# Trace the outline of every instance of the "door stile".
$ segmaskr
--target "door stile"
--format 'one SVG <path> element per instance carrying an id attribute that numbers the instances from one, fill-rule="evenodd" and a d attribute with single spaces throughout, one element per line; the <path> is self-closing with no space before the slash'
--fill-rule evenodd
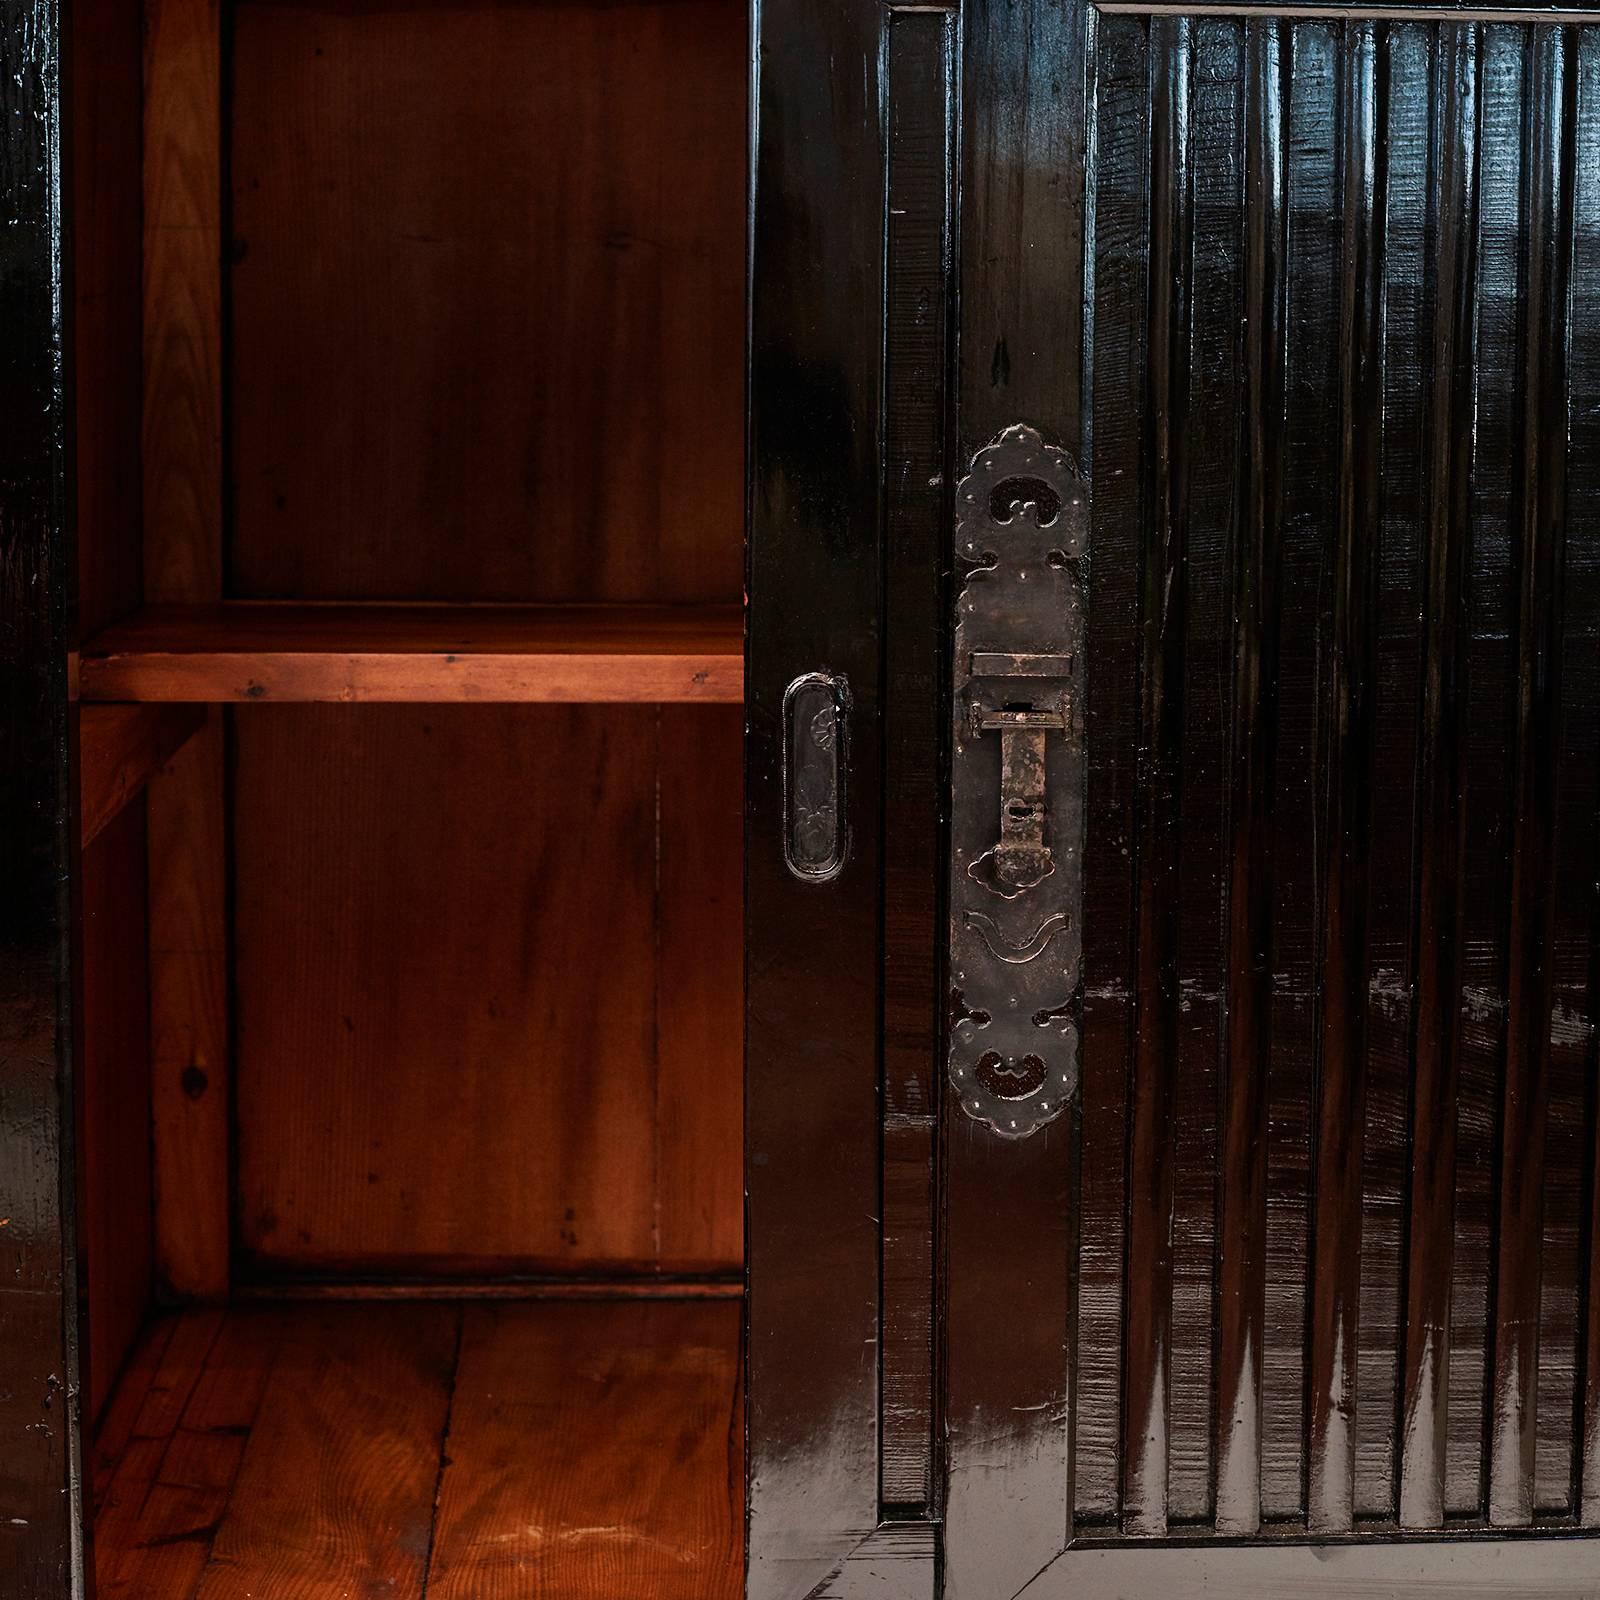
<path id="1" fill-rule="evenodd" d="M 1064 1549 L 1070 1536 L 1070 1405 L 1077 1122 L 1075 1105 L 1022 1137 L 1008 1135 L 969 1111 L 946 1081 L 942 1138 L 945 1314 L 945 1594 L 949 1600 L 1010 1600 Z M 970 0 L 963 13 L 957 432 L 959 473 L 1005 431 L 1021 424 L 1083 466 L 1085 14 L 1078 4 L 1010 6 L 995 0 Z M 1082 741 L 1084 664 L 1078 651 L 1069 694 L 1078 731 L 1043 734 L 1048 783 L 1056 784 L 1055 751 Z M 1072 1075 L 1077 1073 L 1076 1029 L 1081 1025 L 1081 976 L 1074 956 L 1066 979 Z M 1081 860 L 1057 867 L 1078 879 L 1069 910 L 1073 944 L 1081 937 Z M 1072 811 L 1082 803 L 1082 762 L 1072 755 L 1076 795 L 1050 793 L 1045 803 Z"/>
<path id="2" fill-rule="evenodd" d="M 875 0 L 766 0 L 755 9 L 749 433 L 750 469 L 746 742 L 746 1143 L 748 1267 L 748 1595 L 754 1600 L 790 1600 L 831 1592 L 879 1525 L 882 1135 L 880 1114 L 882 529 L 883 139 L 879 64 L 883 14 Z"/>

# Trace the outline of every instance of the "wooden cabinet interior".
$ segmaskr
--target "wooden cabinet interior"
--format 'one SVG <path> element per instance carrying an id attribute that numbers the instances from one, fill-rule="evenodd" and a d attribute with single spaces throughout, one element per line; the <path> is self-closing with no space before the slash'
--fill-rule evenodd
<path id="1" fill-rule="evenodd" d="M 659 1395 L 661 1440 L 718 1417 L 672 1512 L 682 1594 L 736 1593 L 739 1556 L 736 1307 L 636 1305 L 649 1296 L 737 1297 L 741 1280 L 741 814 L 746 13 L 740 0 L 378 7 L 244 0 L 84 0 L 71 47 L 83 958 L 82 1137 L 89 1335 L 87 1414 L 97 1418 L 101 1590 L 152 1597 L 342 1593 L 340 1574 L 294 1565 L 327 1506 L 307 1452 L 318 1427 L 416 1456 L 417 1516 L 432 1517 L 443 1436 L 427 1418 L 474 1369 L 520 1371 L 532 1387 L 477 1429 L 477 1463 L 439 1503 L 460 1537 L 372 1552 L 398 1593 L 480 1593 L 499 1522 L 550 1533 L 539 1592 L 568 1593 L 611 1554 L 558 1533 L 656 1515 L 661 1497 L 620 1498 L 626 1408 Z M 593 1459 L 569 1464 L 594 1514 L 516 1474 L 612 1365 L 628 1380 L 592 1418 Z M 340 1376 L 389 1358 L 414 1366 L 341 1413 Z M 675 1594 L 642 1535 L 622 1561 L 630 1592 Z M 379 1530 L 399 1477 L 349 1512 Z M 173 1545 L 173 1528 L 204 1509 L 216 1539 Z M 429 1300 L 405 1311 L 325 1305 L 350 1296 Z M 572 1294 L 623 1297 L 586 1312 Z"/>

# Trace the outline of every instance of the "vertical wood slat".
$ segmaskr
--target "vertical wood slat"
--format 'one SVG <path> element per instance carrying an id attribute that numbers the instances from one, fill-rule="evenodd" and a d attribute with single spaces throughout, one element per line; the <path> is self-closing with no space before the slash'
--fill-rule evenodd
<path id="1" fill-rule="evenodd" d="M 1280 644 L 1273 826 L 1273 980 L 1270 1029 L 1267 1269 L 1262 1435 L 1263 1520 L 1299 1522 L 1305 1515 L 1306 1457 L 1305 1427 L 1311 1180 L 1317 1040 L 1316 998 L 1323 885 L 1321 881 L 1318 726 L 1328 630 L 1332 509 L 1328 482 L 1338 430 L 1334 319 L 1325 314 L 1297 320 L 1286 350 L 1285 533 L 1280 555 Z M 1294 92 L 1286 115 L 1289 305 L 1337 304 L 1338 235 L 1328 222 L 1338 211 L 1336 26 L 1312 20 L 1286 30 Z"/>
<path id="2" fill-rule="evenodd" d="M 1524 30 L 1512 24 L 1485 23 L 1480 67 L 1479 242 L 1476 346 L 1480 385 L 1476 403 L 1471 526 L 1466 555 L 1467 627 L 1463 637 L 1463 785 L 1465 796 L 1461 921 L 1456 1193 L 1452 1249 L 1445 1496 L 1446 1515 L 1482 1520 L 1485 1513 L 1484 1469 L 1492 1309 L 1494 1188 L 1505 1027 L 1505 987 L 1508 941 L 1510 806 L 1507 757 L 1513 743 L 1515 577 L 1510 535 L 1513 467 L 1520 450 L 1521 397 L 1518 370 L 1520 275 L 1518 262 L 1524 173 Z"/>
<path id="3" fill-rule="evenodd" d="M 1104 1528 L 1119 1516 L 1122 1449 L 1122 1354 L 1126 1264 L 1127 1096 L 1133 1003 L 1132 846 L 1137 793 L 1138 619 L 1147 280 L 1146 207 L 1150 170 L 1147 115 L 1148 45 L 1143 18 L 1106 17 L 1097 24 L 1094 225 L 1095 244 L 1093 590 L 1089 614 L 1088 807 L 1084 875 L 1084 925 L 1096 931 L 1084 946 L 1084 1014 L 1079 1187 L 1075 1438 L 1075 1517 Z"/>
<path id="4" fill-rule="evenodd" d="M 1366 877 L 1373 724 L 1372 639 L 1382 403 L 1382 233 L 1384 171 L 1378 139 L 1384 115 L 1386 67 L 1374 23 L 1349 24 L 1341 49 L 1344 218 L 1339 526 L 1335 578 L 1327 790 L 1323 972 L 1310 1337 L 1308 1523 L 1315 1532 L 1348 1531 L 1354 1512 L 1354 1428 L 1362 1211 L 1362 1132 L 1365 1113 Z"/>
<path id="5" fill-rule="evenodd" d="M 1228 828 L 1233 559 L 1238 539 L 1236 463 L 1242 383 L 1241 318 L 1245 221 L 1238 201 L 1243 178 L 1243 23 L 1237 18 L 1196 17 L 1193 39 L 1191 125 L 1192 203 L 1186 515 L 1182 652 L 1183 707 L 1179 751 L 1180 870 L 1176 883 L 1178 1017 L 1173 1130 L 1173 1296 L 1170 1346 L 1168 1524 L 1205 1524 L 1214 1517 L 1218 1181 L 1222 1126 L 1222 1087 L 1227 959 L 1223 899 L 1230 845 Z"/>
<path id="6" fill-rule="evenodd" d="M 1586 653 L 1587 680 L 1567 680 L 1565 703 L 1592 719 L 1600 715 L 1600 696 L 1591 688 L 1600 674 L 1600 489 L 1600 347 L 1592 334 L 1600 309 L 1600 116 L 1600 31 L 1585 29 L 1578 40 L 1577 143 L 1574 155 L 1573 349 L 1569 374 L 1572 427 L 1569 540 L 1566 589 L 1568 627 L 1582 626 L 1573 647 Z M 1580 1237 L 1577 1370 L 1574 1387 L 1574 1511 L 1580 1527 L 1600 1528 L 1600 904 L 1595 904 L 1589 934 L 1587 996 L 1586 1194 Z M 1600 856 L 1600 812 L 1592 792 L 1587 797 L 1586 827 L 1591 862 Z M 1597 887 L 1591 878 L 1585 889 L 1593 896 Z M 1592 764 L 1586 777 L 1592 782 L 1597 770 Z"/>
<path id="7" fill-rule="evenodd" d="M 1246 23 L 1245 251 L 1245 415 L 1239 471 L 1244 490 L 1233 578 L 1235 594 L 1230 854 L 1227 888 L 1226 1076 L 1218 1254 L 1216 1527 L 1224 1533 L 1254 1533 L 1261 1525 L 1261 1415 L 1266 1283 L 1268 1096 L 1266 1077 L 1270 1036 L 1273 757 L 1276 740 L 1279 550 L 1284 516 L 1282 447 L 1285 398 L 1287 200 L 1285 150 L 1289 60 L 1281 21 Z"/>
<path id="8" fill-rule="evenodd" d="M 1548 1116 L 1543 1165 L 1540 1320 L 1535 1433 L 1534 1514 L 1537 1521 L 1580 1515 L 1585 1303 L 1593 1291 L 1587 1280 L 1589 1185 L 1595 1147 L 1591 1105 L 1595 1092 L 1595 942 L 1600 920 L 1600 838 L 1596 829 L 1596 792 L 1600 774 L 1600 530 L 1595 443 L 1597 282 L 1595 272 L 1596 91 L 1600 76 L 1600 37 L 1589 27 L 1570 30 L 1571 52 L 1568 56 L 1571 182 L 1567 198 L 1568 291 L 1562 307 L 1566 339 L 1561 451 L 1565 462 L 1560 594 L 1556 601 L 1556 653 L 1559 694 L 1551 903 L 1552 933 L 1544 958 L 1550 992 Z"/>
<path id="9" fill-rule="evenodd" d="M 1430 171 L 1437 195 L 1438 235 L 1426 489 L 1426 583 L 1423 724 L 1419 757 L 1418 926 L 1413 978 L 1414 1001 L 1411 1189 L 1408 1223 L 1399 1520 L 1408 1529 L 1441 1528 L 1444 1521 L 1459 1058 L 1462 814 L 1462 631 L 1465 625 L 1466 543 L 1470 536 L 1473 419 L 1476 399 L 1476 341 L 1480 31 L 1471 24 L 1440 30 L 1434 48 L 1435 97 Z"/>
<path id="10" fill-rule="evenodd" d="M 1151 256 L 1145 464 L 1151 485 L 1141 563 L 1141 740 L 1144 757 L 1136 832 L 1135 1034 L 1130 1136 L 1128 1278 L 1141 1292 L 1128 1296 L 1125 1328 L 1124 1529 L 1132 1534 L 1161 1535 L 1167 1530 L 1171 1367 L 1173 1174 L 1172 1127 L 1177 1064 L 1177 933 L 1182 665 L 1187 490 L 1186 409 L 1188 404 L 1193 180 L 1190 139 L 1194 25 L 1187 18 L 1151 21 Z"/>
<path id="11" fill-rule="evenodd" d="M 884 430 L 885 509 L 884 856 L 884 1103 L 882 1421 L 881 1496 L 887 1505 L 923 1507 L 933 1493 L 934 1178 L 940 1006 L 938 998 L 940 665 L 941 575 L 943 568 L 949 209 L 952 145 L 949 115 L 954 21 L 947 13 L 914 12 L 890 15 L 887 24 L 888 125 L 886 203 Z"/>
<path id="12" fill-rule="evenodd" d="M 144 478 L 145 596 L 150 601 L 210 601 L 222 596 L 222 45 L 219 0 L 150 0 L 146 7 L 144 220 Z M 207 724 L 149 788 L 151 1027 L 157 1272 L 164 1289 L 183 1298 L 221 1298 L 229 1283 L 229 1058 L 223 714 L 213 709 Z"/>
<path id="13" fill-rule="evenodd" d="M 1524 384 L 1521 449 L 1514 499 L 1518 573 L 1517 678 L 1511 858 L 1511 927 L 1494 1292 L 1494 1345 L 1490 1419 L 1489 1521 L 1497 1527 L 1528 1526 L 1533 1518 L 1540 1296 L 1543 1161 L 1549 1092 L 1550 985 L 1547 958 L 1552 928 L 1556 764 L 1560 723 L 1559 634 L 1567 430 L 1566 351 L 1572 227 L 1575 80 L 1570 29 L 1532 29 L 1529 42 L 1528 175 L 1525 185 Z"/>
<path id="14" fill-rule="evenodd" d="M 1428 169 L 1434 27 L 1423 23 L 1391 23 L 1381 41 L 1389 85 L 1381 131 L 1386 205 L 1376 224 L 1383 238 L 1382 323 L 1384 342 L 1379 530 L 1374 622 L 1372 788 L 1368 866 L 1361 1280 L 1356 1392 L 1354 1509 L 1357 1519 L 1394 1519 L 1400 1460 L 1398 1418 L 1404 1317 L 1405 1200 L 1410 1163 L 1411 1013 L 1409 983 L 1414 941 L 1416 846 L 1414 806 L 1421 698 L 1424 535 L 1422 529 L 1426 395 L 1432 295 L 1432 186 Z"/>

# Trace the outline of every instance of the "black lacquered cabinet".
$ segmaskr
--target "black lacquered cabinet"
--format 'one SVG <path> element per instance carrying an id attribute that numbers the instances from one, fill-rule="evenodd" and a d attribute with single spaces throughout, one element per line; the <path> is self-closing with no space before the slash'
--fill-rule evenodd
<path id="1" fill-rule="evenodd" d="M 1600 25 L 1580 9 L 867 0 L 0 0 L 0 1301 L 0 1600 L 323 1600 L 358 1592 L 406 1600 L 866 1600 L 1600 1594 Z"/>
<path id="2" fill-rule="evenodd" d="M 777 0 L 758 15 L 753 256 L 748 794 L 749 1594 L 950 1596 L 1592 1594 L 1600 1585 L 1600 1336 L 1596 1054 L 1600 607 L 1600 32 L 1583 14 L 1430 7 L 1079 4 L 843 5 Z M 814 673 L 848 686 L 849 754 L 835 819 L 844 864 L 822 880 L 785 865 L 789 686 Z"/>

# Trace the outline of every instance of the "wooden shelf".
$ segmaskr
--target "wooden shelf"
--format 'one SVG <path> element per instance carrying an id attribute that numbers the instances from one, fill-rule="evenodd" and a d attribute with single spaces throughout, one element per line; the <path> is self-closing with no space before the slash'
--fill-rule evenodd
<path id="1" fill-rule="evenodd" d="M 84 707 L 80 713 L 79 748 L 80 830 L 82 843 L 86 845 L 123 809 L 205 721 L 203 708 L 186 705 L 97 705 Z"/>
<path id="2" fill-rule="evenodd" d="M 742 616 L 737 607 L 643 606 L 506 606 L 368 605 L 235 602 L 221 605 L 154 606 L 92 638 L 81 653 L 80 688 L 85 701 L 154 702 L 680 702 L 737 703 L 743 696 Z"/>
<path id="3" fill-rule="evenodd" d="M 95 1556 L 100 1593 L 152 1600 L 323 1600 L 378 1593 L 400 1600 L 479 1600 L 489 1595 L 734 1600 L 742 1594 L 743 1444 L 738 1352 L 741 1311 L 735 1303 L 597 1303 L 333 1305 L 188 1311 L 158 1319 L 137 1348 L 105 1413 L 94 1450 Z"/>

